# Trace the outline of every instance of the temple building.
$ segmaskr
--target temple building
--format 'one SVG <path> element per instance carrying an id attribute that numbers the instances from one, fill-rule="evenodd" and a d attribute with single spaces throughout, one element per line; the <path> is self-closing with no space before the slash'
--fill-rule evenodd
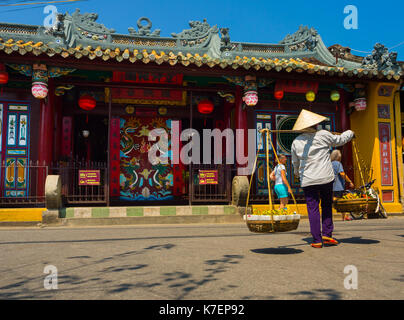
<path id="1" fill-rule="evenodd" d="M 61 181 L 62 205 L 68 207 L 91 205 L 113 206 L 221 204 L 238 204 L 249 177 L 245 162 L 236 161 L 240 152 L 246 157 L 249 149 L 258 152 L 257 170 L 252 183 L 251 202 L 266 203 L 268 198 L 264 145 L 259 129 L 291 130 L 302 108 L 327 116 L 329 120 L 321 126 L 336 133 L 352 128 L 356 134 L 358 153 L 353 152 L 351 143 L 341 148 L 344 168 L 357 187 L 373 178 L 387 212 L 402 212 L 404 185 L 403 162 L 403 108 L 400 104 L 403 71 L 402 64 L 397 61 L 397 54 L 377 43 L 369 56 L 363 57 L 352 55 L 349 48 L 336 45 L 327 48 L 315 29 L 303 26 L 277 43 L 264 44 L 231 41 L 231 30 L 210 25 L 207 21 L 190 21 L 188 29 L 163 37 L 148 18 L 139 18 L 136 27 L 128 27 L 128 34 L 120 34 L 98 22 L 98 14 L 77 11 L 58 15 L 54 27 L 0 23 L 0 207 L 45 206 L 45 183 L 48 175 L 58 175 Z M 230 152 L 225 138 L 210 144 L 200 142 L 199 147 L 192 150 L 193 162 L 184 161 L 184 149 L 193 134 L 185 137 L 181 134 L 189 128 L 203 137 L 204 129 L 231 129 L 234 134 L 229 141 L 235 152 Z M 271 139 L 278 153 L 290 156 L 290 146 L 297 133 L 273 132 Z M 168 139 L 160 142 L 156 157 L 167 161 L 151 161 L 149 151 L 157 143 L 148 139 L 154 128 L 168 132 Z M 298 201 L 304 203 L 303 193 L 288 160 L 287 164 L 288 178 Z M 248 129 L 257 129 L 255 140 L 248 139 Z M 276 157 L 270 151 L 272 167 Z"/>

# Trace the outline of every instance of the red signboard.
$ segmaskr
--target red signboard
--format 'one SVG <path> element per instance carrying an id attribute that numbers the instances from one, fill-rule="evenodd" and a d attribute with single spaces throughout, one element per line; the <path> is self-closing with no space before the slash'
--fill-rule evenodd
<path id="1" fill-rule="evenodd" d="M 296 93 L 305 93 L 309 91 L 314 91 L 312 92 L 317 93 L 319 84 L 318 82 L 309 81 L 293 80 L 279 80 L 278 82 L 277 80 L 275 87 L 275 91 L 280 91 Z"/>
<path id="2" fill-rule="evenodd" d="M 117 103 L 151 104 L 180 105 L 186 105 L 186 91 L 171 89 L 159 89 L 115 88 L 106 90 L 106 100 L 111 92 L 112 96 L 112 102 Z M 149 84 L 163 84 L 183 86 L 183 74 L 153 73 L 129 72 L 113 72 L 112 82 L 123 82 Z"/>
<path id="3" fill-rule="evenodd" d="M 214 184 L 218 184 L 218 171 L 216 170 L 199 170 L 199 184 L 201 185 Z"/>
<path id="4" fill-rule="evenodd" d="M 100 170 L 79 170 L 79 185 L 82 186 L 91 186 L 100 185 Z"/>
<path id="5" fill-rule="evenodd" d="M 390 124 L 388 123 L 379 123 L 379 142 L 380 148 L 381 170 L 381 186 L 392 186 L 393 184 L 392 168 L 391 153 L 391 145 Z"/>

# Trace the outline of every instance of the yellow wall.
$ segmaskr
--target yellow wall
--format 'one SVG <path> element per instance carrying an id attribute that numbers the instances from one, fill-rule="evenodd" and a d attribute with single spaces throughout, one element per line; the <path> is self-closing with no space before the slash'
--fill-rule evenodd
<path id="1" fill-rule="evenodd" d="M 400 197 L 399 182 L 398 175 L 402 181 L 402 173 L 398 173 L 402 168 L 401 138 L 397 144 L 397 138 L 401 137 L 401 127 L 400 133 L 396 135 L 397 123 L 401 124 L 401 113 L 394 111 L 400 110 L 399 100 L 396 96 L 396 105 L 394 110 L 393 100 L 395 95 L 394 92 L 399 89 L 399 85 L 394 83 L 373 82 L 368 85 L 367 94 L 367 107 L 365 111 L 356 111 L 350 116 L 351 126 L 356 135 L 356 142 L 360 155 L 363 159 L 373 170 L 373 179 L 376 179 L 374 186 L 379 189 L 381 198 L 382 198 L 382 191 L 394 191 L 394 202 L 382 202 L 388 212 L 402 212 L 402 206 L 400 202 Z M 390 124 L 390 133 L 391 137 L 390 144 L 393 186 L 381 186 L 381 160 L 379 140 L 379 123 L 386 123 Z M 386 119 L 378 118 L 378 104 L 390 105 L 390 119 Z M 379 90 L 381 86 L 393 86 L 390 96 L 383 96 L 379 95 Z M 358 186 L 362 184 L 357 169 L 357 163 L 354 158 L 355 174 L 355 185 Z M 401 164 L 398 167 L 397 163 Z M 396 122 L 394 118 L 396 115 Z"/>

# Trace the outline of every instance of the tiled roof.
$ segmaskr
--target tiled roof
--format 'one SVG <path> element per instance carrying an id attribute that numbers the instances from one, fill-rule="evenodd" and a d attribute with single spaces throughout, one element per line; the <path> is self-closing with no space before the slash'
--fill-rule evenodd
<path id="1" fill-rule="evenodd" d="M 119 48 L 111 49 L 110 48 L 104 49 L 100 46 L 96 47 L 88 46 L 86 47 L 80 46 L 68 48 L 50 46 L 42 42 L 36 42 L 10 39 L 4 40 L 0 38 L 0 50 L 7 54 L 18 53 L 21 55 L 30 54 L 37 56 L 45 55 L 51 57 L 56 56 L 60 56 L 64 58 L 73 57 L 77 59 L 100 59 L 104 61 L 113 60 L 120 62 L 125 60 L 133 63 L 137 62 L 163 64 L 188 66 L 192 65 L 200 67 L 203 66 L 238 69 L 243 68 L 247 70 L 256 70 L 296 72 L 321 75 L 353 77 L 382 78 L 399 80 L 401 76 L 391 71 L 377 71 L 376 69 L 358 68 L 351 68 L 323 65 L 313 63 L 306 59 L 293 58 L 285 59 L 239 56 L 227 58 L 212 58 L 206 54 L 202 55 L 189 53 L 184 54 L 180 52 L 176 53 L 152 50 L 131 50 L 127 49 L 123 50 Z"/>

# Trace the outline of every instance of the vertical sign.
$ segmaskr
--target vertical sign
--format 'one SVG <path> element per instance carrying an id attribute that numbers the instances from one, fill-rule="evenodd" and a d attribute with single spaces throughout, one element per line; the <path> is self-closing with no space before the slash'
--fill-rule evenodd
<path id="1" fill-rule="evenodd" d="M 391 151 L 391 146 L 390 123 L 379 123 L 379 139 L 381 162 L 381 186 L 392 186 L 393 184 L 392 170 Z"/>

